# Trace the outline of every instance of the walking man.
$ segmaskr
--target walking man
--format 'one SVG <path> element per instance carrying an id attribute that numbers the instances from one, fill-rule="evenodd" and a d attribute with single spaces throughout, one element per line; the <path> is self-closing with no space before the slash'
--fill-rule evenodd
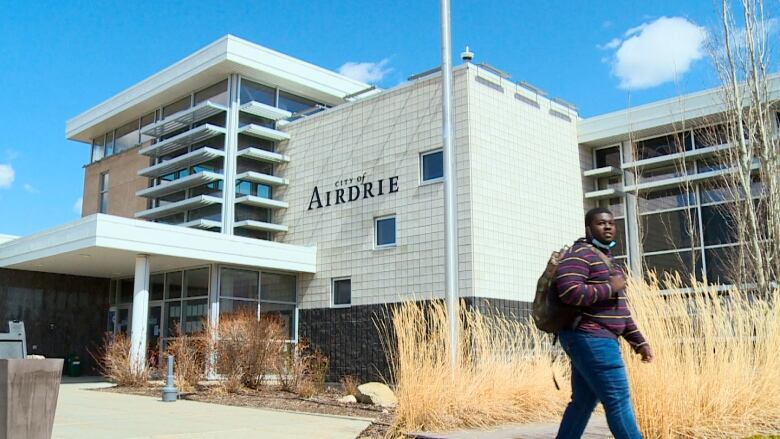
<path id="1" fill-rule="evenodd" d="M 555 282 L 556 292 L 563 303 L 577 307 L 579 315 L 570 328 L 559 332 L 560 343 L 571 361 L 571 379 L 572 397 L 564 413 L 557 435 L 558 439 L 575 439 L 581 437 L 598 402 L 602 402 L 610 429 L 615 439 L 636 439 L 641 437 L 632 407 L 625 367 L 621 355 L 618 338 L 622 336 L 641 357 L 643 362 L 652 362 L 653 352 L 634 322 L 627 305 L 624 290 L 626 283 L 624 274 L 613 258 L 610 251 L 616 244 L 614 240 L 616 231 L 613 215 L 607 208 L 594 208 L 585 215 L 586 237 L 577 240 L 561 261 L 556 271 Z"/>

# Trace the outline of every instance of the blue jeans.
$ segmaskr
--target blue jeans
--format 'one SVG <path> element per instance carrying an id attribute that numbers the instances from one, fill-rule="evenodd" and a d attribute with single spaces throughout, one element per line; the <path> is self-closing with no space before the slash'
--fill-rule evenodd
<path id="1" fill-rule="evenodd" d="M 581 437 L 598 402 L 602 402 L 610 430 L 616 439 L 641 439 L 642 435 L 639 431 L 632 408 L 626 372 L 622 359 L 617 339 L 592 336 L 582 331 L 566 330 L 559 333 L 560 344 L 571 360 L 571 376 L 572 398 L 564 413 L 557 436 L 558 439 L 575 439 Z"/>

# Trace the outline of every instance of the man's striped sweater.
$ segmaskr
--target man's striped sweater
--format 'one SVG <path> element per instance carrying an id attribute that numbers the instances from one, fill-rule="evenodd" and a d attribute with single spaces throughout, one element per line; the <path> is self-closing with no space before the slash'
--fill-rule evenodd
<path id="1" fill-rule="evenodd" d="M 561 260 L 556 270 L 555 284 L 557 293 L 562 302 L 579 308 L 582 317 L 576 329 L 595 336 L 616 338 L 622 335 L 634 350 L 647 343 L 636 325 L 628 308 L 624 291 L 613 291 L 609 283 L 610 269 L 596 252 L 601 251 L 582 238 L 577 241 Z M 611 260 L 615 272 L 624 275 L 621 269 L 608 251 L 603 253 Z"/>

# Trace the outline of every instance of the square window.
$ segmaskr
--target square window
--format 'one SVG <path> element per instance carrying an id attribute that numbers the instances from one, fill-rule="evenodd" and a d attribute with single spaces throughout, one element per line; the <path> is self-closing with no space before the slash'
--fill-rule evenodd
<path id="1" fill-rule="evenodd" d="M 421 155 L 421 172 L 422 182 L 429 182 L 443 179 L 444 174 L 443 165 L 443 150 L 437 150 L 431 152 L 425 153 Z"/>
<path id="2" fill-rule="evenodd" d="M 343 279 L 334 279 L 333 282 L 332 288 L 333 306 L 347 306 L 351 305 L 351 278 L 345 278 Z"/>
<path id="3" fill-rule="evenodd" d="M 393 215 L 389 217 L 384 217 L 375 219 L 375 244 L 377 248 L 392 246 L 395 246 L 396 242 L 396 219 Z"/>

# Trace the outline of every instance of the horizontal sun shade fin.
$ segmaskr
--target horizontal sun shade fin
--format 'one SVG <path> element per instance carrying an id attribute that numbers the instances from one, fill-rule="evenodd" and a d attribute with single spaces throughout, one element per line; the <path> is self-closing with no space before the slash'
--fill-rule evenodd
<path id="1" fill-rule="evenodd" d="M 241 105 L 240 110 L 246 113 L 272 120 L 276 121 L 288 118 L 292 116 L 291 112 L 265 104 L 254 101 Z"/>
<path id="2" fill-rule="evenodd" d="M 259 197 L 251 195 L 247 195 L 236 199 L 235 202 L 238 204 L 244 204 L 258 207 L 273 208 L 286 209 L 289 205 L 287 202 Z"/>
<path id="3" fill-rule="evenodd" d="M 136 195 L 140 197 L 155 198 L 160 197 L 186 189 L 206 184 L 223 179 L 223 175 L 208 171 L 203 171 L 191 175 L 168 182 L 163 182 L 155 186 L 138 191 Z"/>
<path id="4" fill-rule="evenodd" d="M 179 224 L 180 226 L 201 229 L 207 230 L 221 227 L 222 223 L 218 221 L 203 219 L 199 219 Z"/>
<path id="5" fill-rule="evenodd" d="M 285 155 L 251 147 L 238 151 L 237 156 L 240 157 L 244 157 L 256 160 L 261 161 L 272 163 L 282 163 L 290 161 L 289 157 Z"/>
<path id="6" fill-rule="evenodd" d="M 159 218 L 183 211 L 215 204 L 222 204 L 222 199 L 217 197 L 205 195 L 200 195 L 195 197 L 172 203 L 135 213 L 136 218 L 153 219 Z"/>
<path id="7" fill-rule="evenodd" d="M 209 124 L 205 124 L 170 138 L 144 148 L 140 150 L 141 154 L 152 156 L 162 156 L 176 151 L 180 149 L 185 148 L 194 143 L 209 139 L 218 135 L 227 133 L 224 128 Z"/>
<path id="8" fill-rule="evenodd" d="M 249 124 L 239 128 L 238 133 L 248 135 L 255 137 L 275 141 L 289 140 L 290 136 L 289 134 L 273 129 L 254 124 Z"/>
<path id="9" fill-rule="evenodd" d="M 252 220 L 245 220 L 234 223 L 236 228 L 243 228 L 261 231 L 274 232 L 287 232 L 289 228 L 285 225 L 276 224 Z"/>
<path id="10" fill-rule="evenodd" d="M 169 174 L 178 170 L 197 165 L 220 157 L 224 157 L 224 152 L 212 148 L 204 147 L 186 154 L 146 168 L 139 170 L 137 175 L 154 178 Z"/>
<path id="11" fill-rule="evenodd" d="M 226 107 L 206 101 L 188 109 L 179 112 L 165 118 L 143 131 L 143 134 L 158 137 L 162 136 L 188 126 L 202 120 L 206 119 L 219 113 L 227 111 Z"/>
<path id="12" fill-rule="evenodd" d="M 236 176 L 237 180 L 247 181 L 251 182 L 256 183 L 266 184 L 272 186 L 282 186 L 288 184 L 288 180 L 280 177 L 264 174 L 252 171 L 247 171 Z"/>

